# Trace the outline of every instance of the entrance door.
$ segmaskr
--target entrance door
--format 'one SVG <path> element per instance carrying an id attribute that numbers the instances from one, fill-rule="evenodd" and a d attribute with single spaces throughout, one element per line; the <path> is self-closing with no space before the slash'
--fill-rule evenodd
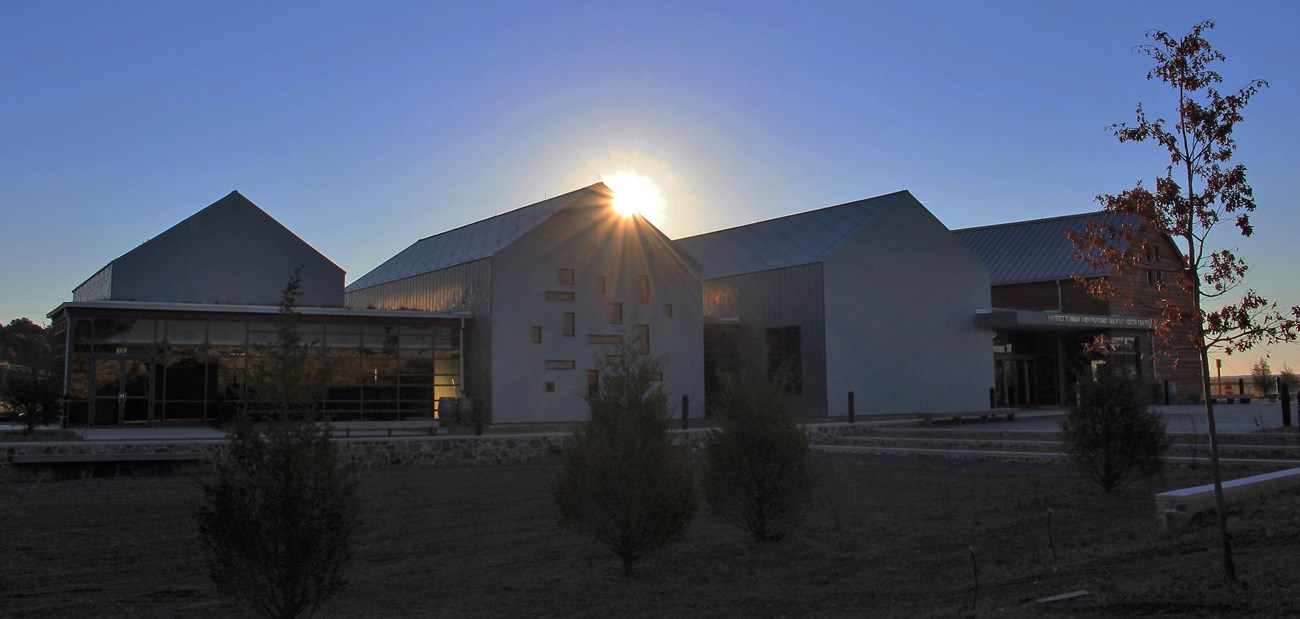
<path id="1" fill-rule="evenodd" d="M 1033 358 L 1026 356 L 997 356 L 995 360 L 995 393 L 998 406 L 1023 406 L 1032 404 L 1033 385 L 1036 381 Z"/>
<path id="2" fill-rule="evenodd" d="M 110 357 L 97 359 L 95 363 L 94 380 L 95 387 L 92 425 L 116 425 L 150 422 L 152 384 L 149 358 Z"/>

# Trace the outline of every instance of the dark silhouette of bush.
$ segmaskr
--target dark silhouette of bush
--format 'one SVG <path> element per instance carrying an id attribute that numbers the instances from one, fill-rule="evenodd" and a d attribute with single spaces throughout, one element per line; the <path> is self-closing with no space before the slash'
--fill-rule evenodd
<path id="1" fill-rule="evenodd" d="M 218 466 L 216 482 L 204 485 L 207 502 L 197 514 L 202 544 L 207 555 L 212 577 L 219 589 L 243 601 L 263 617 L 286 619 L 314 613 L 322 601 L 345 585 L 342 570 L 352 555 L 352 535 L 360 515 L 352 472 L 340 467 L 328 431 L 311 421 L 312 386 L 320 382 L 308 368 L 306 351 L 294 332 L 294 305 L 299 293 L 297 273 L 285 289 L 281 310 L 282 327 L 277 345 L 267 348 L 266 389 L 254 395 L 261 413 L 270 413 L 272 421 L 260 427 L 251 422 L 247 402 L 240 414 L 228 451 Z"/>
<path id="2" fill-rule="evenodd" d="M 811 500 L 815 477 L 808 459 L 808 437 L 794 424 L 794 418 L 784 404 L 784 387 L 762 379 L 741 380 L 733 376 L 721 379 L 726 392 L 725 403 L 717 412 L 719 429 L 711 432 L 706 445 L 707 462 L 703 482 L 705 498 L 712 509 L 750 534 L 756 542 L 780 540 L 798 527 Z"/>
<path id="3" fill-rule="evenodd" d="M 38 371 L 27 373 L 11 372 L 4 383 L 3 391 L 0 395 L 0 400 L 12 409 L 24 427 L 27 434 L 32 434 L 39 425 L 55 421 L 58 416 L 58 381 L 49 373 Z"/>
<path id="4" fill-rule="evenodd" d="M 1101 371 L 1094 381 L 1086 381 L 1081 384 L 1078 404 L 1072 407 L 1066 419 L 1061 422 L 1061 435 L 1071 462 L 1086 476 L 1096 482 L 1107 493 L 1136 477 L 1152 475 L 1162 469 L 1161 457 L 1171 444 L 1163 417 L 1149 405 L 1149 388 L 1139 380 L 1118 371 Z"/>
<path id="5" fill-rule="evenodd" d="M 601 362 L 598 389 L 587 397 L 591 419 L 571 436 L 560 454 L 554 497 L 562 520 L 588 533 L 622 559 L 625 576 L 632 576 L 634 563 L 647 552 L 679 539 L 696 512 L 696 499 L 692 469 L 687 455 L 671 443 L 667 398 L 661 383 L 662 361 L 638 354 L 631 344 L 624 343 Z"/>

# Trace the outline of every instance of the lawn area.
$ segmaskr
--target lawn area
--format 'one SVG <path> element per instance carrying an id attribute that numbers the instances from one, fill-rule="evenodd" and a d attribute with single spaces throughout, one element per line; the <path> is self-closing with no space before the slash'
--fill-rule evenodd
<path id="1" fill-rule="evenodd" d="M 578 533 L 560 526 L 548 491 L 555 470 L 550 466 L 369 470 L 358 475 L 365 511 L 346 590 L 325 603 L 322 617 L 637 616 L 751 616 L 755 617 L 1164 615 L 1169 616 L 1296 616 L 1300 611 L 1294 581 L 1300 570 L 1300 496 L 1292 492 L 1236 509 L 1231 520 L 1239 569 L 1250 590 L 1240 593 L 1221 584 L 1216 530 L 1208 518 L 1176 538 L 1159 537 L 1154 531 L 1153 493 L 1207 482 L 1206 470 L 1176 469 L 1107 497 L 1060 466 L 1006 465 L 821 455 L 819 493 L 803 533 L 782 543 L 755 545 L 741 532 L 708 511 L 700 513 L 682 542 L 638 562 L 636 578 L 624 579 L 619 561 Z M 239 617 L 247 614 L 217 592 L 207 576 L 192 517 L 203 498 L 198 476 L 6 483 L 0 486 L 0 515 L 6 524 L 0 566 L 0 617 Z M 1033 599 L 1083 589 L 1093 594 L 1071 602 L 1040 606 Z M 970 549 L 973 545 L 980 583 L 976 600 Z M 1048 536 L 1048 507 L 1051 511 L 1052 543 Z"/>

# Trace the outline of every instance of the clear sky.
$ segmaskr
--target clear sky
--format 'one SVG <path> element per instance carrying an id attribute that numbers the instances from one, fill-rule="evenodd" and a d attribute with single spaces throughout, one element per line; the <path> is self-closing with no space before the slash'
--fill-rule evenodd
<path id="1" fill-rule="evenodd" d="M 1299 2 L 706 2 L 78 2 L 9 0 L 0 5 L 0 321 L 24 315 L 40 320 L 101 266 L 236 188 L 345 269 L 351 282 L 419 238 L 590 184 L 620 170 L 634 170 L 658 182 L 668 206 L 655 223 L 676 238 L 907 188 L 951 229 L 1094 210 L 1094 195 L 1116 192 L 1160 174 L 1166 159 L 1154 146 L 1118 144 L 1103 128 L 1130 119 L 1139 100 L 1155 114 L 1171 114 L 1171 93 L 1144 79 L 1150 60 L 1133 49 L 1153 27 L 1181 35 L 1202 18 L 1218 21 L 1208 39 L 1226 54 L 1225 90 L 1259 77 L 1272 84 L 1253 101 L 1238 132 L 1238 160 L 1246 165 L 1260 206 L 1254 238 L 1218 237 L 1254 264 L 1249 284 L 1286 306 L 1300 304 L 1294 268 L 1300 263 L 1300 71 Z M 1300 368 L 1300 344 L 1273 348 L 1273 365 Z M 1259 353 L 1225 359 L 1224 373 L 1246 373 Z"/>

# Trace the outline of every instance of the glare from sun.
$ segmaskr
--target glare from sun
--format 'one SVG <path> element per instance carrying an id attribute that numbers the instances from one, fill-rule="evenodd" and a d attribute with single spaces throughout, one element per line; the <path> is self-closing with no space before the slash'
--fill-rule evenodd
<path id="1" fill-rule="evenodd" d="M 637 214 L 661 226 L 664 212 L 664 200 L 659 187 L 649 178 L 633 171 L 622 170 L 614 174 L 606 176 L 601 180 L 613 191 L 613 207 L 621 216 L 628 217 Z"/>

